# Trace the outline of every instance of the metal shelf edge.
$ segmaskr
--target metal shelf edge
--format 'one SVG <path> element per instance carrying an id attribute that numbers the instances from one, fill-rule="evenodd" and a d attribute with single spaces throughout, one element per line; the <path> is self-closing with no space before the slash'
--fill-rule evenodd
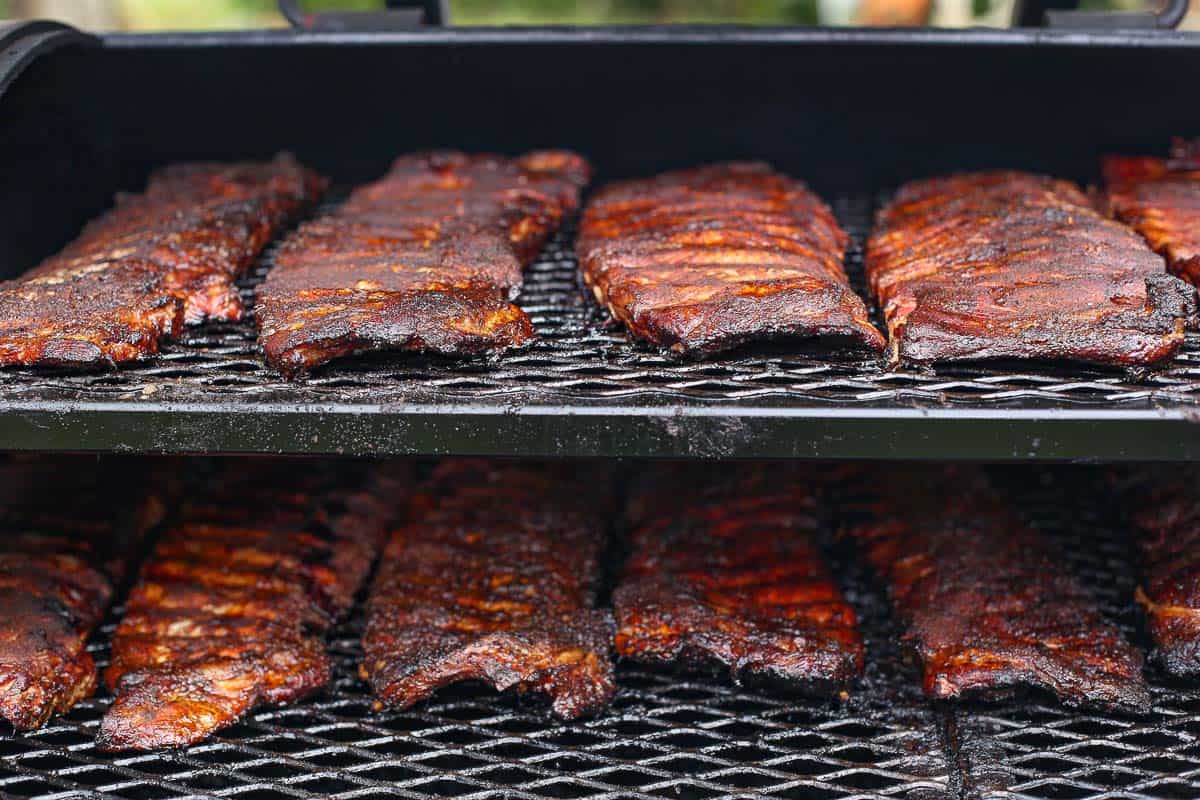
<path id="1" fill-rule="evenodd" d="M 644 406 L 432 405 L 256 404 L 252 406 L 93 402 L 55 405 L 13 402 L 0 404 L 0 450 L 156 453 L 240 453 L 375 456 L 423 456 L 446 455 L 692 458 L 949 459 L 1008 461 L 1200 460 L 1200 426 L 1189 409 L 1053 409 L 807 408 L 756 406 L 733 409 L 685 405 Z"/>

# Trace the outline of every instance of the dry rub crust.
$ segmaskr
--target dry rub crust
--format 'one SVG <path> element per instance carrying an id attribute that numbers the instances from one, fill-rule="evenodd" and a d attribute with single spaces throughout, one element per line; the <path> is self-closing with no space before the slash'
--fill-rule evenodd
<path id="1" fill-rule="evenodd" d="M 112 662 L 103 676 L 116 698 L 101 723 L 96 743 L 105 750 L 145 750 L 194 744 L 260 706 L 286 704 L 323 690 L 331 676 L 323 635 L 348 609 L 380 550 L 394 503 L 405 483 L 402 467 L 362 475 L 355 466 L 257 462 L 229 465 L 205 494 L 189 501 L 170 525 L 141 571 L 112 644 Z"/>
<path id="2" fill-rule="evenodd" d="M 906 627 L 904 638 L 922 664 L 924 693 L 936 699 L 999 698 L 1023 688 L 1047 689 L 1068 705 L 1135 712 L 1147 710 L 1151 699 L 1142 673 L 1143 656 L 1099 610 L 1095 600 L 1064 567 L 1064 557 L 1055 545 L 1022 522 L 977 468 L 908 468 L 866 470 L 856 479 L 862 495 L 858 510 L 866 516 L 845 531 L 888 587 L 895 613 Z"/>
<path id="3" fill-rule="evenodd" d="M 1184 328 L 1196 315 L 1195 289 L 1165 272 L 1162 260 L 1130 229 L 1093 211 L 1084 195 L 1072 183 L 1020 172 L 983 172 L 917 181 L 905 185 L 879 213 L 865 254 L 868 280 L 885 316 L 889 333 L 891 361 L 927 365 L 940 362 L 1003 358 L 1072 360 L 1113 366 L 1138 367 L 1153 365 L 1173 356 L 1183 344 Z"/>
<path id="4" fill-rule="evenodd" d="M 842 261 L 848 238 L 827 206 L 805 186 L 760 163 L 724 163 L 611 185 L 598 192 L 584 213 L 577 247 L 582 274 L 600 304 L 636 336 L 656 346 L 687 356 L 701 356 L 735 347 L 746 342 L 826 336 L 846 339 L 874 351 L 883 350 L 884 339 L 868 320 L 866 307 L 849 286 Z"/>
<path id="5" fill-rule="evenodd" d="M 594 607 L 605 535 L 605 511 L 612 498 L 609 476 L 601 470 L 562 464 L 497 464 L 467 459 L 442 462 L 425 490 L 424 511 L 393 532 L 369 597 L 361 674 L 372 685 L 379 707 L 406 708 L 429 697 L 439 688 L 464 680 L 481 680 L 501 691 L 509 689 L 547 696 L 558 716 L 572 719 L 605 708 L 615 692 L 611 651 L 612 617 Z"/>
<path id="6" fill-rule="evenodd" d="M 162 517 L 165 496 L 142 469 L 125 462 L 81 457 L 6 460 L 0 467 L 0 605 L 0 714 L 17 729 L 35 729 L 92 694 L 96 685 L 96 665 L 84 646 L 111 603 L 114 589 L 137 556 L 140 537 Z"/>
<path id="7" fill-rule="evenodd" d="M 211 319 L 238 320 L 243 308 L 234 284 L 269 240 L 316 197 L 324 186 L 322 180 L 285 153 L 266 163 L 172 165 L 153 173 L 143 194 L 118 196 L 115 207 L 87 225 L 75 241 L 20 278 L 0 283 L 0 365 L 96 367 L 133 361 L 157 353 L 161 342 L 177 338 L 185 324 Z"/>
<path id="8" fill-rule="evenodd" d="M 616 650 L 623 657 L 646 663 L 673 664 L 686 669 L 725 668 L 735 680 L 748 678 L 783 684 L 813 693 L 827 694 L 846 688 L 863 670 L 864 649 L 854 612 L 841 593 L 815 540 L 824 523 L 814 492 L 815 476 L 811 471 L 777 466 L 748 466 L 714 479 L 711 469 L 657 468 L 644 477 L 631 505 L 631 555 L 613 599 L 617 622 Z"/>
<path id="9" fill-rule="evenodd" d="M 1195 285 L 1200 285 L 1200 140 L 1190 141 L 1176 140 L 1169 158 L 1109 156 L 1103 160 L 1107 209 L 1118 219 L 1133 227 L 1155 251 L 1164 257 L 1171 271 Z"/>
<path id="10" fill-rule="evenodd" d="M 563 151 L 541 151 L 513 158 L 439 151 L 401 157 L 382 180 L 356 190 L 338 210 L 305 224 L 285 242 L 257 298 L 260 341 L 270 364 L 291 377 L 341 357 L 367 351 L 390 350 L 426 351 L 451 356 L 477 355 L 524 344 L 535 335 L 527 314 L 510 302 L 521 286 L 524 267 L 535 258 L 547 239 L 577 207 L 591 170 L 581 157 Z"/>
<path id="11" fill-rule="evenodd" d="M 1169 673 L 1186 677 L 1200 676 L 1200 496 L 1196 493 L 1200 482 L 1200 470 L 1190 466 L 1141 467 L 1114 475 L 1114 481 L 1131 513 L 1134 541 L 1140 556 L 1141 580 L 1136 597 L 1145 612 L 1147 626 L 1155 644 L 1153 656 Z"/>

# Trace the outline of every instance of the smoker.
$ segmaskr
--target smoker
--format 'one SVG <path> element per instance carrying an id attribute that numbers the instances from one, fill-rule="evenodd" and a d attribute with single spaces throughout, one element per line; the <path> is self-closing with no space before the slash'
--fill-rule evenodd
<path id="1" fill-rule="evenodd" d="M 538 147 L 569 147 L 592 160 L 601 182 L 730 158 L 761 158 L 804 180 L 829 201 L 853 240 L 846 266 L 862 294 L 861 250 L 875 207 L 904 180 L 957 170 L 1013 166 L 1095 184 L 1102 153 L 1160 153 L 1171 136 L 1200 132 L 1200 35 L 1175 32 L 1181 5 L 1117 22 L 1028 4 L 1021 18 L 1055 25 L 1001 30 L 874 30 L 713 27 L 462 29 L 412 24 L 413 12 L 297 19 L 296 29 L 231 33 L 86 34 L 51 22 L 0 28 L 0 270 L 13 277 L 63 245 L 120 190 L 138 190 L 152 168 L 177 160 L 265 158 L 284 147 L 333 180 L 332 198 L 380 174 L 397 153 L 434 147 L 515 153 Z M 1200 460 L 1200 339 L 1191 332 L 1182 353 L 1163 370 L 1146 374 L 1028 363 L 889 370 L 873 359 L 792 348 L 751 348 L 703 361 L 677 361 L 636 345 L 604 321 L 579 288 L 569 225 L 531 265 L 520 302 L 540 334 L 533 347 L 489 362 L 377 355 L 331 366 L 289 383 L 261 364 L 252 321 L 198 327 L 160 357 L 120 371 L 85 373 L 16 369 L 0 372 L 0 450 L 165 455 L 258 454 L 428 458 L 449 455 L 580 458 L 989 460 L 1020 488 L 1042 528 L 1064 538 L 1078 571 L 1132 631 L 1132 567 L 1109 501 L 1089 471 L 1049 463 Z M 465 688 L 404 712 L 375 712 L 355 673 L 358 628 L 352 620 L 332 642 L 342 668 L 333 691 L 311 702 L 260 712 L 204 744 L 176 752 L 113 756 L 91 746 L 105 698 L 87 700 L 40 731 L 0 736 L 0 794 L 72 797 L 781 797 L 1187 797 L 1200 795 L 1200 692 L 1156 679 L 1154 715 L 1137 719 L 1068 710 L 1035 697 L 982 708 L 931 706 L 907 676 L 880 590 L 846 566 L 870 651 L 868 674 L 845 703 L 822 703 L 706 679 L 622 666 L 617 704 L 597 720 L 564 724 L 514 700 Z M 244 287 L 247 299 L 272 262 L 270 248 Z"/>

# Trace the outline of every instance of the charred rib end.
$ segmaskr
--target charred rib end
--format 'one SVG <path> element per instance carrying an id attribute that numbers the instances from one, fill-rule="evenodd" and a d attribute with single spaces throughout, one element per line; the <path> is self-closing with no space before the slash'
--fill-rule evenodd
<path id="1" fill-rule="evenodd" d="M 32 730 L 41 727 L 55 714 L 65 712 L 95 691 L 97 680 L 97 671 L 92 657 L 84 650 L 67 663 L 50 665 L 36 662 L 22 665 L 0 665 L 0 715 L 18 730 Z"/>

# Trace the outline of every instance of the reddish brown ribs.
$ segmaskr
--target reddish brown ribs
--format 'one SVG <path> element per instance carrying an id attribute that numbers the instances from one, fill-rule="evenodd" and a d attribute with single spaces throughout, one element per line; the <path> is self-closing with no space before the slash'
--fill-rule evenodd
<path id="1" fill-rule="evenodd" d="M 0 284 L 0 365 L 50 365 L 92 367 L 132 361 L 158 352 L 160 343 L 178 337 L 184 324 L 210 319 L 239 319 L 243 309 L 234 284 L 269 240 L 315 198 L 323 186 L 320 178 L 283 154 L 266 163 L 172 165 L 153 173 L 143 194 L 118 196 L 115 207 L 86 226 L 77 240 L 20 278 Z"/>
<path id="2" fill-rule="evenodd" d="M 874 351 L 883 350 L 884 339 L 868 320 L 865 306 L 849 287 L 842 258 L 849 239 L 827 206 L 805 186 L 760 163 L 726 163 L 616 184 L 599 191 L 584 213 L 578 247 L 582 275 L 600 302 L 637 337 L 680 354 L 698 356 L 732 348 L 746 342 L 824 336 L 846 339 Z"/>
<path id="3" fill-rule="evenodd" d="M 142 569 L 112 643 L 112 661 L 104 676 L 116 698 L 101 722 L 97 743 L 106 750 L 143 750 L 191 745 L 239 719 L 258 706 L 290 703 L 324 689 L 330 678 L 331 666 L 323 638 L 330 625 L 347 612 L 382 545 L 395 496 L 403 490 L 403 473 L 358 474 L 356 466 L 254 462 L 229 466 L 202 496 L 188 502 L 172 522 Z"/>
<path id="4" fill-rule="evenodd" d="M 575 465 L 498 465 L 480 461 L 448 461 L 439 466 L 426 490 L 426 506 L 418 517 L 392 534 L 368 601 L 362 675 L 374 689 L 379 705 L 404 708 L 429 697 L 439 688 L 464 680 L 483 680 L 499 690 L 514 689 L 548 696 L 557 715 L 572 719 L 605 707 L 615 692 L 611 651 L 612 617 L 594 607 L 605 535 L 604 512 L 613 499 L 608 476 L 599 470 Z"/>
<path id="5" fill-rule="evenodd" d="M 847 529 L 876 573 L 887 583 L 896 613 L 907 629 L 903 636 L 923 665 L 925 694 L 940 699 L 1003 697 L 1021 687 L 1048 689 L 1069 705 L 1137 711 L 1148 709 L 1149 695 L 1142 673 L 1143 657 L 1099 611 L 1096 602 L 1070 573 L 1056 544 L 1027 527 L 977 469 L 923 469 L 911 466 L 901 469 L 864 471 L 858 479 L 865 518 Z"/>
<path id="6" fill-rule="evenodd" d="M 1093 210 L 1082 193 L 1069 182 L 1018 172 L 986 172 L 923 180 L 905 185 L 879 213 L 867 247 L 866 266 L 869 282 L 886 316 L 892 361 L 918 364 L 994 358 L 1063 359 L 1117 366 L 1148 366 L 1172 357 L 1182 345 L 1185 325 L 1196 316 L 1195 289 L 1166 273 L 1163 263 L 1133 231 Z"/>
<path id="7" fill-rule="evenodd" d="M 1170 673 L 1191 677 L 1200 676 L 1200 495 L 1200 470 L 1190 466 L 1154 467 L 1146 466 L 1120 475 L 1116 480 L 1134 522 L 1133 538 L 1140 554 L 1141 578 L 1137 598 L 1146 615 L 1147 626 L 1155 644 L 1154 658 Z"/>
<path id="8" fill-rule="evenodd" d="M 1190 142 L 1176 140 L 1169 158 L 1109 156 L 1103 160 L 1107 206 L 1115 217 L 1131 226 L 1142 235 L 1153 249 L 1165 258 L 1172 272 L 1194 284 L 1200 285 L 1200 139 Z"/>
<path id="9" fill-rule="evenodd" d="M 114 590 L 138 555 L 140 537 L 162 517 L 166 496 L 141 468 L 125 462 L 82 457 L 13 459 L 0 466 L 0 610 L 0 714 L 18 729 L 34 729 L 93 693 L 96 685 L 96 665 L 84 645 L 111 603 Z"/>
<path id="10" fill-rule="evenodd" d="M 304 225 L 286 241 L 258 295 L 260 340 L 270 364 L 293 376 L 350 353 L 380 350 L 416 350 L 455 356 L 475 355 L 524 344 L 535 335 L 527 314 L 511 302 L 521 285 L 523 271 L 567 215 L 578 207 L 580 191 L 591 171 L 585 160 L 568 152 L 533 152 L 514 159 L 447 152 L 402 156 L 382 180 L 357 190 L 336 210 Z"/>
<path id="11" fill-rule="evenodd" d="M 814 495 L 814 473 L 781 466 L 746 467 L 715 477 L 711 469 L 660 468 L 650 473 L 635 494 L 630 515 L 632 553 L 613 599 L 617 622 L 616 649 L 621 656 L 642 662 L 674 664 L 687 668 L 724 667 L 734 679 L 764 679 L 823 694 L 844 688 L 862 672 L 864 652 L 854 612 L 842 596 L 814 539 L 825 525 Z"/>

